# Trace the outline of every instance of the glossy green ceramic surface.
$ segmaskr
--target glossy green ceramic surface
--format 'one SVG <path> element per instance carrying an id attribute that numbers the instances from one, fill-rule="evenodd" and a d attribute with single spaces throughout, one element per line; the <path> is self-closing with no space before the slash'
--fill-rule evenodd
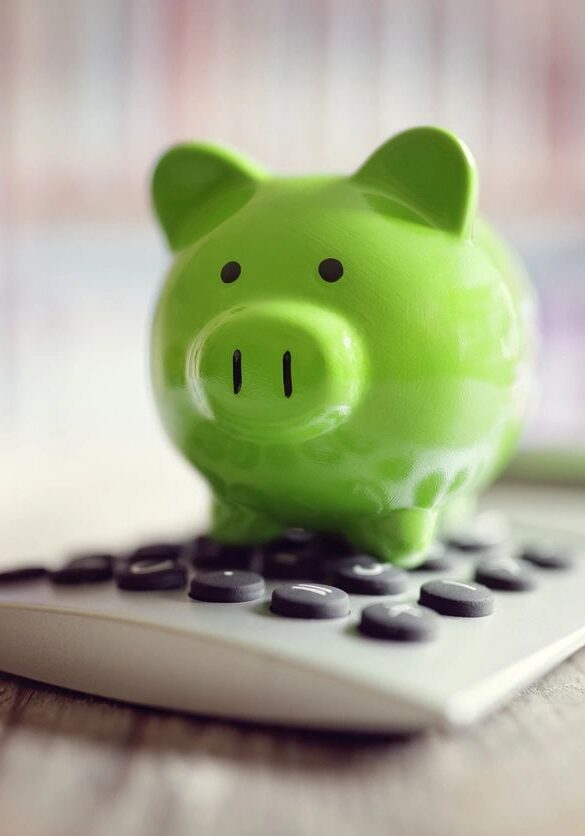
<path id="1" fill-rule="evenodd" d="M 471 154 L 455 136 L 436 128 L 417 128 L 390 139 L 352 176 L 274 178 L 233 152 L 197 144 L 175 147 L 160 159 L 153 176 L 153 205 L 175 256 L 155 310 L 152 338 L 152 376 L 158 407 L 169 435 L 188 460 L 210 481 L 215 497 L 212 535 L 226 542 L 262 542 L 290 526 L 343 532 L 364 549 L 397 564 L 416 565 L 431 540 L 439 513 L 458 498 L 475 494 L 505 463 L 517 440 L 529 394 L 533 335 L 532 293 L 516 260 L 487 226 L 476 218 L 477 177 Z M 320 264 L 334 258 L 343 274 L 321 277 Z"/>

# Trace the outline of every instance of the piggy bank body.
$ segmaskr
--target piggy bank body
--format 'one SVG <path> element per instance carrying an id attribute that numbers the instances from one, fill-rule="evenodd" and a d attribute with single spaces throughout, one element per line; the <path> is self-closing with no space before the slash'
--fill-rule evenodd
<path id="1" fill-rule="evenodd" d="M 388 140 L 354 175 L 276 178 L 231 152 L 200 145 L 179 145 L 161 158 L 153 177 L 154 205 L 175 256 L 155 310 L 152 340 L 152 373 L 157 403 L 168 433 L 185 456 L 209 480 L 214 496 L 212 535 L 222 542 L 250 543 L 268 540 L 290 526 L 343 533 L 358 547 L 397 564 L 416 565 L 433 537 L 440 514 L 460 497 L 472 496 L 501 468 L 515 445 L 525 410 L 531 377 L 532 297 L 521 270 L 501 241 L 475 216 L 476 172 L 468 151 L 453 135 L 435 128 L 417 128 Z"/>

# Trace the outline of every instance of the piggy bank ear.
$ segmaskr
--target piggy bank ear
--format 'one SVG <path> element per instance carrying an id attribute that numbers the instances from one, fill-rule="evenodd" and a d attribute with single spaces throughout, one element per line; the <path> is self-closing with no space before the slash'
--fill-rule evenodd
<path id="1" fill-rule="evenodd" d="M 365 162 L 352 178 L 366 192 L 387 197 L 411 210 L 424 224 L 451 232 L 462 237 L 469 236 L 477 202 L 477 174 L 474 161 L 468 149 L 457 137 L 441 129 L 430 127 L 419 127 L 401 133 L 387 141 Z"/>
<path id="2" fill-rule="evenodd" d="M 238 210 L 251 198 L 263 176 L 261 169 L 251 162 L 229 150 L 208 145 L 187 143 L 173 147 L 160 158 L 154 169 L 151 188 L 155 210 L 172 250 L 179 250 L 209 231 Z"/>

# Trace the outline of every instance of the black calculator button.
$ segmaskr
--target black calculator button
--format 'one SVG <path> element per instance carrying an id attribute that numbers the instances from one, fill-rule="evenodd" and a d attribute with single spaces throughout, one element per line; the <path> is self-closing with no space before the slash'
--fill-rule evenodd
<path id="1" fill-rule="evenodd" d="M 167 542 L 161 542 L 144 545 L 136 549 L 128 558 L 130 561 L 149 560 L 164 560 L 169 559 L 174 561 L 178 559 L 185 547 L 183 543 Z"/>
<path id="2" fill-rule="evenodd" d="M 323 557 L 329 557 L 338 558 L 355 555 L 358 551 L 347 538 L 340 534 L 323 532 L 316 535 L 311 545 L 314 552 L 319 554 Z"/>
<path id="3" fill-rule="evenodd" d="M 566 569 L 571 567 L 573 562 L 571 556 L 566 548 L 559 546 L 544 544 L 525 547 L 521 554 L 522 559 L 539 568 L 546 569 Z"/>
<path id="4" fill-rule="evenodd" d="M 500 541 L 495 541 L 491 538 L 483 535 L 472 532 L 462 532 L 458 534 L 450 536 L 447 540 L 447 545 L 452 548 L 462 552 L 478 552 L 489 551 L 501 545 Z"/>
<path id="5" fill-rule="evenodd" d="M 459 531 L 452 533 L 447 539 L 447 544 L 453 548 L 463 552 L 480 552 L 496 548 L 505 544 L 508 539 L 508 531 L 501 517 L 497 513 L 485 512 L 480 515 L 467 526 Z"/>
<path id="6" fill-rule="evenodd" d="M 195 568 L 202 568 L 212 570 L 245 570 L 249 569 L 258 547 L 254 545 L 242 545 L 221 543 L 207 536 L 199 536 L 186 549 L 187 558 Z"/>
<path id="7" fill-rule="evenodd" d="M 5 570 L 0 573 L 0 585 L 22 582 L 26 582 L 36 580 L 47 576 L 47 569 L 39 565 L 29 565 Z"/>
<path id="8" fill-rule="evenodd" d="M 186 582 L 186 572 L 184 566 L 174 560 L 168 559 L 145 558 L 138 560 L 133 559 L 121 562 L 117 565 L 115 575 L 117 585 L 121 590 L 144 591 L 175 589 L 183 587 Z"/>
<path id="9" fill-rule="evenodd" d="M 231 570 L 224 570 L 220 571 L 204 572 L 199 574 L 192 580 L 188 596 L 195 600 L 219 603 L 236 603 L 247 602 L 261 599 L 265 592 L 265 583 L 263 578 L 254 572 Z"/>
<path id="10" fill-rule="evenodd" d="M 404 592 L 408 585 L 408 576 L 405 571 L 390 565 L 373 562 L 366 564 L 351 558 L 344 560 L 342 565 L 337 568 L 333 575 L 332 582 L 337 586 L 351 594 L 376 595 L 391 595 Z"/>
<path id="11" fill-rule="evenodd" d="M 309 551 L 301 551 L 289 550 L 283 549 L 261 553 L 257 566 L 265 578 L 283 580 L 320 580 L 322 576 L 322 569 L 323 561 Z"/>
<path id="12" fill-rule="evenodd" d="M 289 528 L 282 535 L 264 544 L 262 548 L 265 554 L 277 552 L 289 552 L 297 553 L 309 550 L 314 543 L 316 536 L 313 532 L 298 528 Z"/>
<path id="13" fill-rule="evenodd" d="M 444 544 L 440 543 L 435 543 L 428 551 L 423 561 L 419 566 L 415 567 L 415 571 L 444 571 L 452 569 L 455 561 L 452 554 Z"/>
<path id="14" fill-rule="evenodd" d="M 71 559 L 58 569 L 53 570 L 49 574 L 51 582 L 58 585 L 70 585 L 101 582 L 112 579 L 114 558 L 109 554 L 97 554 L 84 555 Z"/>
<path id="15" fill-rule="evenodd" d="M 365 567 L 380 566 L 380 562 L 370 555 L 361 553 L 352 556 L 332 557 L 320 560 L 316 565 L 318 569 L 318 573 L 315 579 L 327 584 L 337 585 L 336 579 L 339 574 L 357 565 Z"/>
<path id="16" fill-rule="evenodd" d="M 309 582 L 305 583 L 301 582 L 294 584 L 287 584 L 279 587 L 273 591 L 270 608 L 273 612 L 279 615 L 288 617 L 310 619 L 325 619 L 342 617 L 348 615 L 350 611 L 348 595 L 343 590 L 330 586 Z"/>
<path id="17" fill-rule="evenodd" d="M 449 579 L 430 581 L 421 586 L 419 602 L 422 606 L 428 607 L 443 615 L 470 617 L 486 616 L 492 613 L 494 606 L 494 595 L 487 587 L 476 583 Z"/>
<path id="18" fill-rule="evenodd" d="M 476 569 L 475 580 L 493 590 L 516 591 L 527 591 L 535 588 L 536 582 L 533 573 L 519 561 L 510 556 L 488 558 L 479 563 Z"/>
<path id="19" fill-rule="evenodd" d="M 439 619 L 435 613 L 427 608 L 410 603 L 380 603 L 368 606 L 362 611 L 359 626 L 359 631 L 370 637 L 381 639 L 406 642 L 415 642 L 432 640 L 438 633 Z"/>

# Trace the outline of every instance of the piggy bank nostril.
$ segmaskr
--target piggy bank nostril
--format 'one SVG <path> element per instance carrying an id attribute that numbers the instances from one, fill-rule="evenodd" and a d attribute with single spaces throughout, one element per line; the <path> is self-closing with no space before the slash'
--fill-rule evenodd
<path id="1" fill-rule="evenodd" d="M 292 359 L 290 351 L 286 351 L 283 356 L 282 365 L 283 363 L 283 382 L 284 394 L 286 398 L 290 398 L 293 390 L 292 377 Z"/>
<path id="2" fill-rule="evenodd" d="M 233 390 L 234 394 L 238 394 L 241 388 L 242 382 L 241 351 L 237 349 L 233 351 L 232 360 L 232 370 Z"/>

